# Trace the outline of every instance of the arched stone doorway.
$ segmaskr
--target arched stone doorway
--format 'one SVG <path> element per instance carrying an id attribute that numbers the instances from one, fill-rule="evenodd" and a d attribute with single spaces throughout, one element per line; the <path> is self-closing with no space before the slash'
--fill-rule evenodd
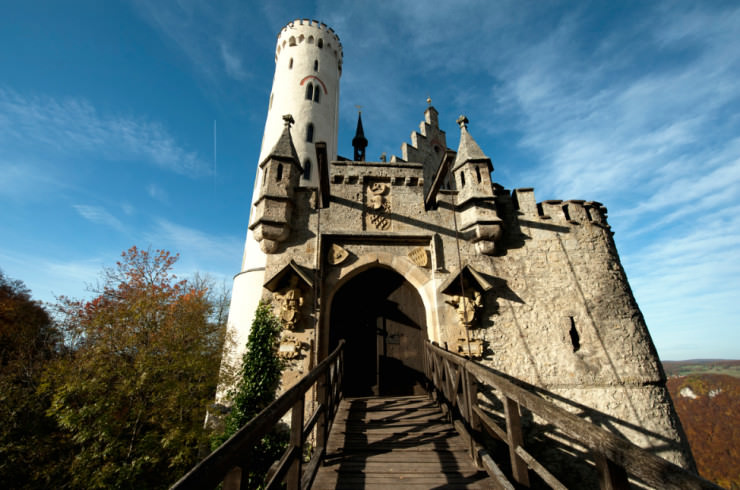
<path id="1" fill-rule="evenodd" d="M 414 287 L 399 274 L 391 270 L 379 266 L 365 271 L 352 278 L 337 291 L 332 302 L 330 317 L 330 351 L 334 348 L 342 338 L 346 339 L 344 393 L 348 396 L 396 395 L 423 394 L 423 344 L 427 337 L 426 316 L 422 300 Z"/>

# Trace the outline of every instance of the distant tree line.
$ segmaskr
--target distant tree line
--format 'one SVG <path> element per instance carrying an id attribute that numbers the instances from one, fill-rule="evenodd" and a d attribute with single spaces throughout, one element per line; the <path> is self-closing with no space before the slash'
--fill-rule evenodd
<path id="1" fill-rule="evenodd" d="M 142 250 L 134 247 L 124 252 L 114 267 L 105 269 L 90 301 L 61 298 L 49 310 L 33 299 L 23 283 L 0 274 L 0 482 L 7 488 L 166 488 L 192 467 L 209 447 L 211 437 L 203 426 L 206 408 L 213 402 L 226 330 L 227 297 L 202 278 L 179 280 L 171 273 L 178 256 L 165 251 Z"/>

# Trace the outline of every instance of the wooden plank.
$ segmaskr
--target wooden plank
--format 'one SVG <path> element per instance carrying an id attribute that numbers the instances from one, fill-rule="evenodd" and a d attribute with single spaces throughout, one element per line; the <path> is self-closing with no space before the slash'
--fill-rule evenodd
<path id="1" fill-rule="evenodd" d="M 526 463 L 530 468 L 534 471 L 552 488 L 556 490 L 567 490 L 567 487 L 564 485 L 530 454 L 520 446 L 516 448 L 516 452 Z"/>
<path id="2" fill-rule="evenodd" d="M 529 486 L 528 468 L 526 464 L 516 452 L 516 448 L 523 445 L 523 438 L 520 419 L 519 406 L 515 401 L 505 396 L 504 403 L 507 432 L 507 442 L 509 447 L 509 451 L 512 474 L 515 481 L 525 486 Z"/>
<path id="3" fill-rule="evenodd" d="M 479 450 L 479 456 L 483 465 L 487 472 L 491 477 L 492 482 L 495 488 L 503 490 L 514 490 L 513 486 L 506 477 L 500 468 L 496 464 L 486 450 Z"/>

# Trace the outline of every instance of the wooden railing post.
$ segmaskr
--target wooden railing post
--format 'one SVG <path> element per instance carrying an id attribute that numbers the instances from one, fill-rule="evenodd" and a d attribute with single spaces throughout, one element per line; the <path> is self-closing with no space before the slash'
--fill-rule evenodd
<path id="1" fill-rule="evenodd" d="M 317 420 L 316 439 L 316 446 L 317 450 L 322 450 L 326 447 L 326 443 L 328 438 L 328 419 L 330 416 L 329 392 L 331 388 L 330 383 L 330 373 L 331 369 L 328 369 L 324 377 L 322 376 L 323 380 L 318 382 L 317 399 L 320 405 L 319 410 L 321 411 Z"/>
<path id="2" fill-rule="evenodd" d="M 467 418 L 470 428 L 471 435 L 470 442 L 470 448 L 471 456 L 479 468 L 481 465 L 481 459 L 479 455 L 479 445 L 474 441 L 481 429 L 480 419 L 475 410 L 477 403 L 477 383 L 474 376 L 468 371 L 466 366 L 464 370 L 463 379 L 466 396 L 466 406 Z"/>
<path id="3" fill-rule="evenodd" d="M 505 411 L 506 425 L 509 450 L 512 474 L 514 480 L 520 484 L 529 487 L 528 467 L 524 461 L 516 452 L 517 446 L 523 446 L 523 439 L 521 427 L 521 423 L 518 403 L 506 396 L 503 397 Z"/>
<path id="4" fill-rule="evenodd" d="M 598 471 L 600 488 L 603 490 L 626 490 L 630 488 L 626 472 L 624 468 L 608 459 L 603 453 L 597 452 L 594 455 L 596 466 Z"/>
<path id="5" fill-rule="evenodd" d="M 288 490 L 301 489 L 303 449 L 303 434 L 304 414 L 305 394 L 298 398 L 297 402 L 293 406 L 291 412 L 291 428 L 289 448 L 294 454 L 293 460 L 288 471 L 286 481 Z"/>
<path id="6" fill-rule="evenodd" d="M 223 481 L 222 490 L 240 490 L 241 488 L 242 468 L 237 466 L 231 469 L 226 475 Z"/>

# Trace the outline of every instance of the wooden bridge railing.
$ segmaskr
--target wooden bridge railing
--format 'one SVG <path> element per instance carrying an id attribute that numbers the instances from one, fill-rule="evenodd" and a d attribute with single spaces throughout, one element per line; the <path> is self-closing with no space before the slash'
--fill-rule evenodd
<path id="1" fill-rule="evenodd" d="M 481 444 L 482 430 L 507 444 L 512 477 L 520 486 L 529 487 L 529 470 L 534 471 L 550 488 L 561 489 L 567 488 L 525 449 L 519 413 L 523 407 L 545 420 L 588 449 L 593 456 L 599 475 L 601 489 L 616 489 L 629 488 L 628 475 L 655 488 L 716 489 L 720 487 L 653 454 L 597 426 L 514 384 L 486 367 L 427 342 L 425 348 L 425 374 L 433 385 L 433 394 L 452 417 L 455 427 L 469 442 L 471 455 L 502 488 L 514 488 Z M 478 384 L 494 387 L 500 395 L 504 410 L 505 427 L 501 427 L 478 403 Z"/>
<path id="2" fill-rule="evenodd" d="M 241 465 L 245 464 L 244 455 L 291 410 L 290 444 L 274 469 L 266 488 L 278 488 L 284 480 L 289 490 L 309 488 L 325 454 L 328 436 L 341 397 L 344 340 L 337 348 L 315 368 L 243 427 L 172 486 L 173 490 L 214 488 L 223 481 L 223 490 L 238 490 L 241 485 Z M 317 389 L 318 406 L 304 424 L 305 395 L 315 384 Z M 304 465 L 303 460 L 304 445 L 315 426 L 317 430 L 315 445 L 310 461 Z"/>

